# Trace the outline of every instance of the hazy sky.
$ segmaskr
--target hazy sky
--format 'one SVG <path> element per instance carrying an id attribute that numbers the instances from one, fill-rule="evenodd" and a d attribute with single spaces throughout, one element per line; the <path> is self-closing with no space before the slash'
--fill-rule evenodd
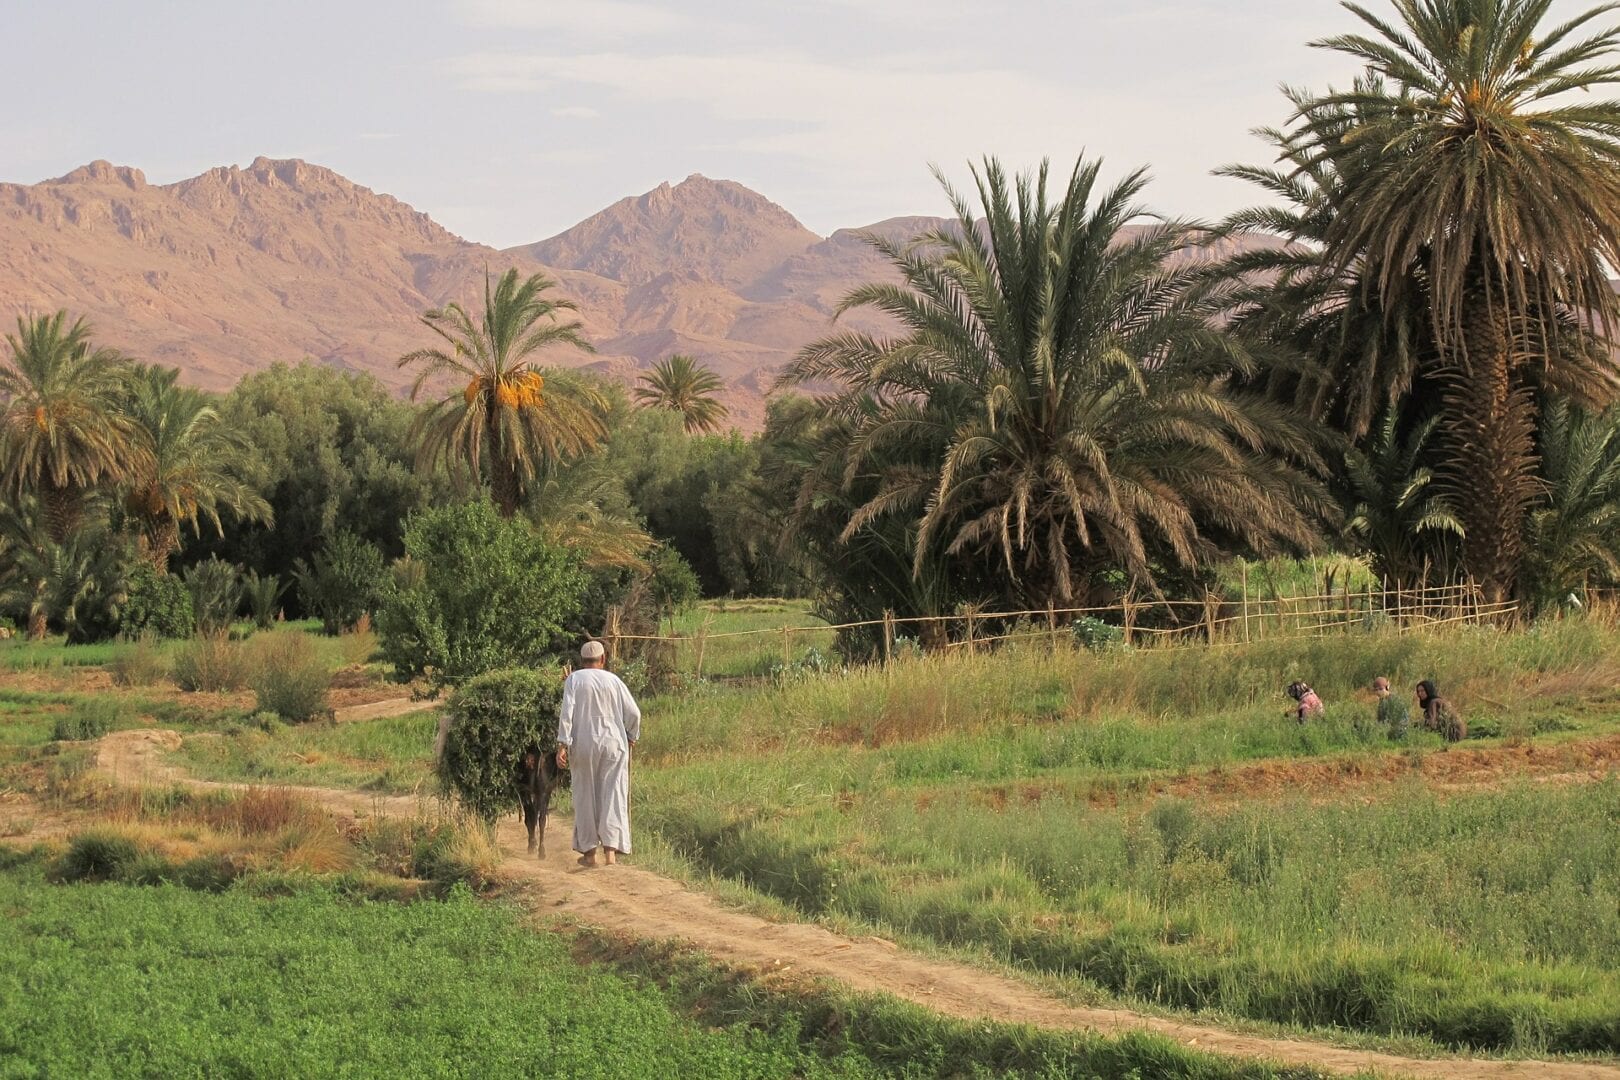
<path id="1" fill-rule="evenodd" d="M 99 157 L 142 168 L 154 183 L 257 157 L 302 157 L 405 200 L 467 238 L 506 247 L 550 236 L 618 198 L 694 172 L 738 180 L 778 201 L 816 232 L 945 208 L 927 164 L 965 179 L 967 159 L 991 152 L 1021 164 L 1049 156 L 1066 169 L 1081 151 L 1104 157 L 1113 171 L 1147 163 L 1155 178 L 1148 201 L 1168 212 L 1212 217 L 1254 200 L 1245 185 L 1208 175 L 1216 164 L 1267 157 L 1248 129 L 1285 120 L 1278 84 L 1343 82 L 1353 69 L 1340 58 L 1305 47 L 1309 39 L 1352 28 L 1352 17 L 1331 0 L 984 0 L 846 0 L 663 2 L 620 0 L 268 0 L 0 0 L 8 41 L 0 71 L 0 181 L 37 182 Z"/>

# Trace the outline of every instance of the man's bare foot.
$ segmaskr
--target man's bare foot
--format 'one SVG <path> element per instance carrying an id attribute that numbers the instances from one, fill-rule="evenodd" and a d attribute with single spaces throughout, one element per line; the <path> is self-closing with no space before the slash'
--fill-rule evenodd
<path id="1" fill-rule="evenodd" d="M 577 861 L 580 866 L 585 867 L 595 867 L 597 864 L 594 850 L 581 855 Z"/>
<path id="2" fill-rule="evenodd" d="M 617 857 L 618 853 L 615 849 L 609 848 L 604 848 L 605 864 L 610 866 L 617 864 Z"/>

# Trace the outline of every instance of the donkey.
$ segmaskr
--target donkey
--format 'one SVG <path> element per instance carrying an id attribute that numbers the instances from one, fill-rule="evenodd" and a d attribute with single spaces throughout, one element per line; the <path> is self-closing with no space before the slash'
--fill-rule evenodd
<path id="1" fill-rule="evenodd" d="M 518 792 L 522 814 L 528 835 L 528 853 L 544 859 L 544 835 L 552 797 L 564 774 L 557 764 L 556 753 L 532 749 L 525 754 L 514 778 Z"/>

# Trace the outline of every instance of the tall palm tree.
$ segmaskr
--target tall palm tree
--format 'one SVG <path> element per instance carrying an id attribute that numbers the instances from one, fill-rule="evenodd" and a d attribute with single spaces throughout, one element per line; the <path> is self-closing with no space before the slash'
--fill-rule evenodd
<path id="1" fill-rule="evenodd" d="M 1403 289 L 1391 290 L 1389 307 L 1365 288 L 1369 268 L 1364 257 L 1340 267 L 1325 252 L 1348 186 L 1365 166 L 1365 146 L 1341 142 L 1336 156 L 1312 156 L 1294 145 L 1285 132 L 1265 127 L 1253 133 L 1278 150 L 1278 166 L 1229 165 L 1216 170 L 1216 174 L 1243 180 L 1262 188 L 1272 201 L 1229 216 L 1220 231 L 1270 241 L 1249 246 L 1208 270 L 1210 280 L 1230 286 L 1231 324 L 1262 363 L 1262 382 L 1273 396 L 1292 401 L 1314 418 L 1358 441 L 1368 435 L 1380 413 L 1396 405 L 1420 383 L 1420 370 L 1431 355 L 1422 277 L 1413 272 Z M 1319 105 L 1301 91 L 1286 87 L 1284 92 L 1297 110 L 1311 110 L 1321 128 L 1349 131 L 1359 121 L 1356 113 L 1342 105 Z"/>
<path id="2" fill-rule="evenodd" d="M 641 376 L 634 392 L 636 400 L 644 407 L 670 410 L 682 414 L 685 430 L 689 433 L 711 433 L 718 430 L 730 410 L 715 396 L 725 389 L 722 380 L 709 369 L 690 356 L 675 354 L 655 364 L 651 371 Z"/>
<path id="3" fill-rule="evenodd" d="M 1398 18 L 1389 22 L 1355 3 L 1344 5 L 1371 30 L 1313 43 L 1364 62 L 1369 76 L 1348 92 L 1326 94 L 1295 109 L 1289 140 L 1310 161 L 1336 161 L 1350 144 L 1363 150 L 1363 167 L 1347 175 L 1337 212 L 1326 236 L 1330 261 L 1341 269 L 1362 260 L 1369 264 L 1368 291 L 1388 308 L 1416 271 L 1426 280 L 1428 315 L 1444 383 L 1443 412 L 1455 483 L 1472 494 L 1457 505 L 1466 529 L 1465 562 L 1493 599 L 1503 598 L 1518 582 L 1527 512 L 1535 497 L 1535 394 L 1524 373 L 1544 360 L 1566 332 L 1581 333 L 1589 321 L 1607 338 L 1620 311 L 1608 282 L 1608 266 L 1620 265 L 1620 102 L 1566 97 L 1620 82 L 1620 68 L 1613 61 L 1620 28 L 1589 32 L 1590 23 L 1614 9 L 1605 3 L 1559 25 L 1543 26 L 1552 0 L 1393 0 Z M 1357 117 L 1346 130 L 1341 109 Z"/>
<path id="4" fill-rule="evenodd" d="M 606 403 L 600 392 L 576 376 L 539 367 L 534 355 L 549 346 L 564 344 L 592 352 L 578 321 L 560 321 L 559 313 L 577 309 L 571 301 L 552 299 L 545 295 L 556 283 L 539 273 L 524 279 L 511 268 L 493 286 L 486 273 L 483 314 L 476 319 L 457 302 L 427 312 L 422 320 L 445 344 L 413 352 L 400 359 L 399 366 L 419 369 L 411 394 L 414 401 L 429 382 L 442 378 L 467 379 L 465 385 L 424 409 L 415 426 L 424 465 L 444 459 L 456 473 L 486 479 L 502 515 L 512 517 L 538 475 L 559 462 L 594 448 L 604 436 Z"/>
<path id="5" fill-rule="evenodd" d="M 997 162 L 988 159 L 976 176 L 979 208 L 946 186 L 958 220 L 904 245 L 871 238 L 901 274 L 901 284 L 872 284 L 853 291 L 839 308 L 874 307 L 900 322 L 901 334 L 887 339 L 847 331 L 809 346 L 787 367 L 785 383 L 829 383 L 840 389 L 821 406 L 845 431 L 823 454 L 821 476 L 837 475 L 849 489 L 875 474 L 875 489 L 848 518 L 844 540 L 892 516 L 914 521 L 913 573 L 921 576 L 941 550 L 947 556 L 994 555 L 1028 601 L 1069 600 L 1090 570 L 1119 565 L 1143 586 L 1154 587 L 1156 559 L 1193 567 L 1210 552 L 1212 534 L 1228 535 L 1259 550 L 1313 542 L 1313 521 L 1329 504 L 1323 488 L 1292 462 L 1323 468 L 1312 434 L 1290 408 L 1230 389 L 1229 378 L 1250 361 L 1212 319 L 1224 297 L 1192 287 L 1192 271 L 1167 268 L 1167 260 L 1201 239 L 1185 225 L 1159 225 L 1121 240 L 1125 227 L 1145 215 L 1135 202 L 1147 182 L 1140 171 L 1099 194 L 1099 162 L 1079 162 L 1055 202 L 1048 197 L 1046 168 L 1011 183 Z"/>
<path id="6" fill-rule="evenodd" d="M 1552 400 L 1543 409 L 1538 441 L 1544 490 L 1530 516 L 1527 528 L 1526 592 L 1532 600 L 1543 605 L 1553 602 L 1595 579 L 1606 582 L 1620 581 L 1620 410 L 1592 416 L 1562 401 Z"/>
<path id="7" fill-rule="evenodd" d="M 244 479 L 251 471 L 251 448 L 240 433 L 226 426 L 205 393 L 178 385 L 179 369 L 141 368 L 131 384 L 127 411 L 135 423 L 134 442 L 145 451 L 126 480 L 126 509 L 138 527 L 141 550 L 159 571 L 166 571 L 170 557 L 180 548 L 180 526 L 188 524 L 200 534 L 203 517 L 223 536 L 219 512 L 224 507 L 244 520 L 274 523 L 271 508 L 263 495 Z"/>
<path id="8" fill-rule="evenodd" d="M 1345 478 L 1351 506 L 1345 530 L 1351 541 L 1369 554 L 1373 573 L 1398 588 L 1412 587 L 1426 569 L 1444 570 L 1448 545 L 1465 534 L 1452 505 L 1438 492 L 1434 470 L 1427 463 L 1439 421 L 1438 416 L 1404 426 L 1396 409 L 1387 409 L 1365 446 L 1348 454 Z"/>
<path id="9" fill-rule="evenodd" d="M 55 543 L 63 543 L 82 520 L 85 493 L 106 481 L 119 479 L 142 460 L 143 451 L 132 443 L 133 424 L 121 407 L 131 367 L 114 349 L 92 346 L 89 326 L 82 318 L 67 327 L 65 310 L 51 315 L 18 318 L 16 335 L 8 334 L 9 363 L 0 367 L 0 465 L 4 486 L 15 498 L 31 491 L 41 500 L 46 532 Z"/>

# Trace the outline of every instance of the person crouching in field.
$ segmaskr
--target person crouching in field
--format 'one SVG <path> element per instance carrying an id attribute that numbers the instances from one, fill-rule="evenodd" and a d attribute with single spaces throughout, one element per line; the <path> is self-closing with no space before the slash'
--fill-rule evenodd
<path id="1" fill-rule="evenodd" d="M 582 667 L 570 674 L 565 682 L 557 734 L 559 765 L 571 769 L 574 813 L 574 849 L 581 853 L 580 865 L 597 866 L 596 849 L 601 847 L 605 865 L 615 865 L 618 855 L 631 852 L 629 809 L 629 753 L 639 739 L 641 714 L 628 688 L 617 676 L 605 670 L 605 650 L 600 642 L 588 641 L 581 650 Z"/>
<path id="2" fill-rule="evenodd" d="M 1423 680 L 1416 685 L 1416 697 L 1421 713 L 1421 723 L 1425 729 L 1439 733 L 1448 742 L 1456 742 L 1466 738 L 1466 724 L 1455 708 L 1444 698 L 1439 695 L 1433 680 Z"/>
<path id="3" fill-rule="evenodd" d="M 1377 696 L 1377 721 L 1392 741 L 1404 741 L 1410 726 L 1410 711 L 1405 701 L 1393 694 L 1389 680 L 1384 677 L 1378 677 L 1373 680 L 1372 689 Z"/>
<path id="4" fill-rule="evenodd" d="M 1289 713 L 1300 723 L 1304 723 L 1307 718 L 1321 716 L 1324 711 L 1324 705 L 1321 699 L 1308 684 L 1302 681 L 1296 681 L 1287 688 L 1287 693 L 1298 705 Z"/>

